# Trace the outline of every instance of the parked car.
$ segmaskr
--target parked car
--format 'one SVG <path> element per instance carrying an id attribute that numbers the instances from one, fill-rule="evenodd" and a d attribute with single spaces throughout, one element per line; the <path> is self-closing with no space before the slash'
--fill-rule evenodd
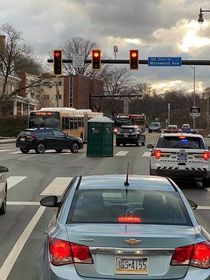
<path id="1" fill-rule="evenodd" d="M 76 153 L 81 149 L 83 148 L 83 142 L 81 138 L 70 136 L 67 134 L 58 129 L 48 128 L 30 128 L 23 130 L 18 136 L 16 142 L 16 147 L 19 147 L 21 152 L 24 153 L 28 153 L 31 149 L 35 149 L 36 153 L 40 154 L 44 153 L 46 149 L 55 149 L 57 153 L 61 153 L 63 149 L 70 149 L 71 153 Z"/>
<path id="2" fill-rule="evenodd" d="M 136 146 L 140 146 L 141 143 L 143 147 L 145 144 L 146 139 L 140 128 L 136 125 L 123 125 L 119 130 L 116 135 L 116 145 L 119 146 L 120 146 L 120 144 L 126 145 L 127 144 L 136 144 Z"/>
<path id="3" fill-rule="evenodd" d="M 192 201 L 188 201 L 180 189 L 171 179 L 142 175 L 102 175 L 96 176 L 75 177 L 67 188 L 60 202 L 56 196 L 49 196 L 41 199 L 41 205 L 48 207 L 57 207 L 58 211 L 49 224 L 45 241 L 40 254 L 38 280 L 46 280 L 119 279 L 178 279 L 189 280 L 194 279 L 205 280 L 209 279 L 210 271 L 210 235 L 198 222 L 193 213 L 192 208 L 196 210 L 197 204 Z"/>
<path id="4" fill-rule="evenodd" d="M 202 181 L 203 188 L 210 188 L 210 154 L 202 136 L 198 134 L 189 134 L 177 133 L 175 134 L 164 134 L 160 135 L 158 139 L 154 145 L 150 144 L 147 145 L 148 148 L 152 149 L 150 161 L 150 174 L 153 175 L 166 176 L 175 179 L 194 179 L 198 181 Z"/>
<path id="5" fill-rule="evenodd" d="M 7 167 L 3 166 L 0 166 L 0 215 L 2 215 L 6 213 L 7 201 L 7 182 L 5 176 L 1 173 L 7 172 L 9 171 Z"/>
<path id="6" fill-rule="evenodd" d="M 164 133 L 176 133 L 180 132 L 180 131 L 177 126 L 178 125 L 169 125 L 167 129 L 164 130 Z"/>
<path id="7" fill-rule="evenodd" d="M 160 133 L 161 131 L 161 126 L 159 122 L 152 122 L 149 126 L 148 131 L 149 133 L 154 132 L 156 132 Z"/>

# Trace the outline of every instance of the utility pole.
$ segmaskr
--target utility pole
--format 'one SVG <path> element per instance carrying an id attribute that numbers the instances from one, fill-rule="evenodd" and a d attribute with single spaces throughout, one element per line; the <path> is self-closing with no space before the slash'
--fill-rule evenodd
<path id="1" fill-rule="evenodd" d="M 170 103 L 168 103 L 168 127 L 170 124 Z"/>

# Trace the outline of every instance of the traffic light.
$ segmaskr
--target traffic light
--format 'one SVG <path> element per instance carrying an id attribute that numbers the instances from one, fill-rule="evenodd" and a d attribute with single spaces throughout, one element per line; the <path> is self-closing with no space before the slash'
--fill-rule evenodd
<path id="1" fill-rule="evenodd" d="M 62 50 L 60 49 L 56 49 L 58 50 L 53 50 L 53 75 L 57 76 L 61 76 L 63 73 L 63 60 L 62 62 L 63 57 Z"/>
<path id="2" fill-rule="evenodd" d="M 130 61 L 129 59 L 130 70 L 139 70 L 139 51 L 137 50 L 130 50 Z"/>
<path id="3" fill-rule="evenodd" d="M 92 52 L 92 70 L 101 70 L 101 50 L 99 49 L 93 49 Z"/>

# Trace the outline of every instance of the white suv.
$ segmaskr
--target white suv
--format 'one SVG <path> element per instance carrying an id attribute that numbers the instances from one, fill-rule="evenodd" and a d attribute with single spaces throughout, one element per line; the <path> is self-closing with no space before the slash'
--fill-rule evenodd
<path id="1" fill-rule="evenodd" d="M 195 179 L 202 182 L 203 187 L 207 188 L 210 187 L 210 153 L 206 147 L 206 145 L 202 136 L 198 134 L 181 133 L 171 134 L 164 133 L 166 134 L 161 134 L 154 145 L 148 143 L 147 147 L 151 149 L 150 171 L 150 175 L 166 176 L 174 179 L 179 178 L 191 179 Z"/>

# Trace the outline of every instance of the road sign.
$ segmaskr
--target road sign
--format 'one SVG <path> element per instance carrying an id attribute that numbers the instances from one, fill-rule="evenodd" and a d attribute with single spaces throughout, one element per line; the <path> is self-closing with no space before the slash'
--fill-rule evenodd
<path id="1" fill-rule="evenodd" d="M 180 66 L 182 65 L 182 61 L 181 57 L 149 57 L 148 60 L 148 66 Z"/>
<path id="2" fill-rule="evenodd" d="M 73 57 L 73 61 L 72 59 L 73 65 L 73 67 L 76 68 L 83 68 L 84 66 L 84 55 L 82 55 L 74 54 Z"/>
<path id="3" fill-rule="evenodd" d="M 200 115 L 200 109 L 201 108 L 197 107 L 194 106 L 190 108 L 190 116 L 195 117 L 199 117 Z"/>

